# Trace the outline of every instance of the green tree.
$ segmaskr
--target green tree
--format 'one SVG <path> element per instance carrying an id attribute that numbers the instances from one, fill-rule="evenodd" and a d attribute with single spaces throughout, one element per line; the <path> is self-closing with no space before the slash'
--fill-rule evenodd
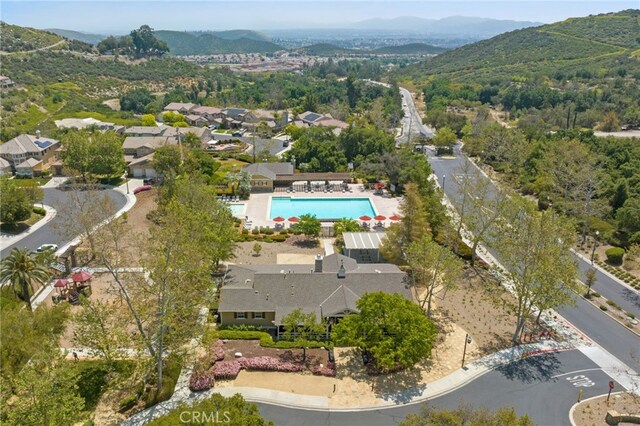
<path id="1" fill-rule="evenodd" d="M 187 147 L 190 148 L 195 149 L 193 148 L 201 149 L 202 147 L 202 142 L 198 136 L 195 133 L 191 132 L 187 132 L 184 136 L 182 140 L 182 144 Z"/>
<path id="2" fill-rule="evenodd" d="M 106 176 L 110 177 L 119 176 L 123 173 L 126 166 L 125 164 L 121 138 L 113 131 L 92 133 L 84 131 L 73 131 L 69 132 L 63 136 L 62 141 L 65 148 L 61 155 L 64 166 L 69 170 L 79 175 L 83 181 L 87 181 L 88 177 L 99 176 Z"/>
<path id="3" fill-rule="evenodd" d="M 162 116 L 164 123 L 168 125 L 172 125 L 179 122 L 185 122 L 186 118 L 183 114 L 171 111 L 166 111 L 168 112 L 164 112 Z"/>
<path id="4" fill-rule="evenodd" d="M 120 100 L 120 106 L 122 111 L 131 111 L 140 114 L 144 113 L 146 106 L 155 100 L 155 98 L 147 88 L 137 88 L 128 91 L 121 95 Z"/>
<path id="5" fill-rule="evenodd" d="M 514 300 L 505 302 L 516 316 L 516 324 L 513 340 L 518 342 L 526 321 L 536 309 L 543 310 L 572 303 L 578 288 L 576 283 L 577 275 L 577 268 L 570 251 L 575 238 L 574 229 L 570 221 L 549 211 L 537 212 L 532 205 L 523 200 L 514 200 L 513 204 L 497 223 L 494 238 L 494 247 L 502 264 L 506 270 L 506 276 L 510 283 L 511 290 L 514 295 Z"/>
<path id="6" fill-rule="evenodd" d="M 296 226 L 305 236 L 310 237 L 317 238 L 320 232 L 321 228 L 321 224 L 320 220 L 315 215 L 305 214 L 300 216 L 300 220 Z"/>
<path id="7" fill-rule="evenodd" d="M 136 57 L 161 56 L 165 53 L 170 52 L 166 42 L 156 38 L 151 27 L 147 25 L 142 25 L 139 29 L 131 31 L 130 35 L 134 46 L 135 46 L 135 53 Z"/>
<path id="8" fill-rule="evenodd" d="M 600 126 L 601 130 L 605 132 L 614 132 L 620 130 L 620 122 L 618 116 L 614 111 L 609 111 L 604 117 L 602 122 Z"/>
<path id="9" fill-rule="evenodd" d="M 170 184 L 178 175 L 182 173 L 182 158 L 183 154 L 179 146 L 171 145 L 166 145 L 158 148 L 154 153 L 152 163 L 155 170 L 162 176 L 165 181 Z"/>
<path id="10" fill-rule="evenodd" d="M 513 408 L 507 407 L 498 408 L 494 413 L 485 408 L 476 408 L 466 405 L 462 405 L 452 410 L 438 410 L 425 404 L 421 408 L 420 413 L 416 414 L 409 414 L 404 421 L 398 423 L 398 426 L 533 426 L 535 425 L 527 415 L 519 417 Z"/>
<path id="11" fill-rule="evenodd" d="M 316 341 L 322 339 L 322 334 L 326 332 L 326 326 L 317 322 L 315 312 L 303 313 L 301 309 L 295 309 L 286 316 L 282 318 L 281 324 L 284 328 L 283 338 L 293 342 L 303 349 L 303 362 L 306 361 L 306 348 L 310 341 Z"/>
<path id="12" fill-rule="evenodd" d="M 359 313 L 346 316 L 333 328 L 332 337 L 337 344 L 356 346 L 371 353 L 378 367 L 382 369 L 392 369 L 398 367 L 410 367 L 424 358 L 429 358 L 437 333 L 437 328 L 433 322 L 425 316 L 420 307 L 399 294 L 389 294 L 381 292 L 366 293 L 356 304 Z"/>
<path id="13" fill-rule="evenodd" d="M 202 425 L 214 423 L 225 423 L 233 425 L 268 426 L 274 426 L 273 422 L 267 422 L 261 417 L 259 409 L 255 404 L 246 402 L 240 394 L 226 398 L 218 394 L 214 394 L 210 397 L 193 403 L 193 405 L 181 404 L 166 414 L 150 421 L 148 426 L 171 426 L 183 423 L 186 419 L 191 424 L 198 425 Z M 184 414 L 185 412 L 198 414 L 198 418 L 189 416 L 188 420 Z M 206 418 L 202 415 L 205 414 Z"/>
<path id="14" fill-rule="evenodd" d="M 448 248 L 433 241 L 429 235 L 422 235 L 422 237 L 408 245 L 406 252 L 407 262 L 411 268 L 413 278 L 415 285 L 425 288 L 425 294 L 421 304 L 422 310 L 427 304 L 427 316 L 431 317 L 432 297 L 438 292 L 444 292 L 456 288 L 458 282 L 462 276 L 464 266 L 463 261 Z"/>
<path id="15" fill-rule="evenodd" d="M 152 114 L 144 114 L 141 119 L 141 125 L 144 126 L 156 126 L 156 120 L 154 115 Z"/>
<path id="16" fill-rule="evenodd" d="M 2 199 L 0 203 L 0 221 L 7 224 L 12 225 L 18 222 L 28 219 L 31 215 L 33 208 L 33 200 L 30 199 L 29 195 L 25 189 L 19 186 L 15 180 L 11 180 L 5 177 L 0 177 L 0 192 Z"/>
<path id="17" fill-rule="evenodd" d="M 46 266 L 38 261 L 36 254 L 28 249 L 24 249 L 14 248 L 7 257 L 0 262 L 0 283 L 10 285 L 17 297 L 24 301 L 30 310 L 32 310 L 31 299 L 34 290 L 33 286 L 34 282 L 43 286 L 51 276 Z"/>
<path id="18" fill-rule="evenodd" d="M 437 132 L 433 140 L 433 144 L 436 146 L 437 154 L 440 155 L 444 153 L 452 153 L 454 145 L 457 141 L 457 136 L 454 131 L 447 127 L 441 127 Z"/>
<path id="19" fill-rule="evenodd" d="M 341 248 L 344 244 L 343 233 L 348 232 L 360 232 L 360 225 L 357 220 L 352 219 L 342 218 L 335 222 L 333 227 L 336 240 L 336 245 Z"/>
<path id="20" fill-rule="evenodd" d="M 628 198 L 625 202 L 622 207 L 617 210 L 616 218 L 619 223 L 620 228 L 626 231 L 630 236 L 640 231 L 640 198 Z"/>
<path id="21" fill-rule="evenodd" d="M 259 256 L 262 249 L 262 245 L 260 243 L 256 242 L 253 247 L 253 251 L 255 255 L 255 256 Z"/>
<path id="22" fill-rule="evenodd" d="M 597 274 L 596 276 L 597 270 L 594 268 L 590 268 L 587 272 L 585 278 L 585 284 L 586 284 L 588 288 L 586 293 L 585 296 L 588 297 L 590 296 L 590 292 L 592 287 L 597 281 Z"/>

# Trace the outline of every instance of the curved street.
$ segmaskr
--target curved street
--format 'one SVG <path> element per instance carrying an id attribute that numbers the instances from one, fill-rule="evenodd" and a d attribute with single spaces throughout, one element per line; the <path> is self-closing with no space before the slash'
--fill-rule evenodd
<path id="1" fill-rule="evenodd" d="M 58 213 L 50 222 L 16 242 L 7 246 L 3 246 L 0 252 L 0 258 L 5 258 L 14 247 L 22 248 L 26 247 L 33 250 L 44 244 L 55 244 L 61 247 L 73 240 L 77 236 L 62 236 L 59 228 L 64 220 L 61 214 L 61 208 L 69 203 L 70 192 L 54 188 L 42 188 L 45 195 L 43 203 L 59 211 Z M 117 210 L 125 206 L 127 200 L 125 195 L 114 189 L 105 189 L 104 191 L 114 203 Z"/>

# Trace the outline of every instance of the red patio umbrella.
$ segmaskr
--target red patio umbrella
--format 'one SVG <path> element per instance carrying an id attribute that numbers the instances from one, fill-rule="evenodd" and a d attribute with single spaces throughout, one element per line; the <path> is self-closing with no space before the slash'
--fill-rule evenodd
<path id="1" fill-rule="evenodd" d="M 62 288 L 67 286 L 68 284 L 67 280 L 65 279 L 59 279 L 55 282 L 54 287 L 57 288 Z"/>
<path id="2" fill-rule="evenodd" d="M 364 216 L 360 216 L 359 219 L 363 221 L 370 221 L 372 218 L 366 215 L 362 215 Z"/>
<path id="3" fill-rule="evenodd" d="M 291 222 L 296 223 L 294 222 L 299 222 L 300 220 L 299 218 L 294 216 L 295 217 L 292 217 L 288 218 L 288 221 Z"/>
<path id="4" fill-rule="evenodd" d="M 72 275 L 72 280 L 77 283 L 78 282 L 80 283 L 85 282 L 91 279 L 92 278 L 92 274 L 86 271 L 80 271 Z"/>
<path id="5" fill-rule="evenodd" d="M 378 215 L 374 217 L 374 220 L 379 221 L 381 221 L 386 220 L 386 216 L 382 215 Z"/>
<path id="6" fill-rule="evenodd" d="M 402 219 L 400 217 L 396 215 L 393 215 L 388 218 L 393 221 L 398 221 Z"/>
<path id="7" fill-rule="evenodd" d="M 377 183 L 373 185 L 375 189 L 380 189 L 384 188 L 385 185 L 382 183 Z"/>
<path id="8" fill-rule="evenodd" d="M 279 216 L 277 217 L 272 219 L 273 221 L 278 222 L 284 222 L 285 220 L 285 218 Z"/>

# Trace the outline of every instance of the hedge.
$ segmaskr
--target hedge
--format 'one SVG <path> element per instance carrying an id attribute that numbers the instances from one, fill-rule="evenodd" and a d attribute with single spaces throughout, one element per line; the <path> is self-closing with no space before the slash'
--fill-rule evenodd
<path id="1" fill-rule="evenodd" d="M 616 264 L 617 265 L 622 264 L 624 253 L 625 253 L 624 249 L 617 247 L 613 247 L 608 249 L 607 249 L 605 253 L 607 257 L 607 261 L 612 264 Z"/>
<path id="2" fill-rule="evenodd" d="M 46 210 L 44 208 L 40 207 L 33 207 L 33 212 L 39 215 L 46 215 Z"/>
<path id="3" fill-rule="evenodd" d="M 274 341 L 272 337 L 269 333 L 261 331 L 250 331 L 228 330 L 219 330 L 215 333 L 219 339 L 238 340 L 259 340 L 262 347 L 285 349 L 293 349 L 300 348 L 300 345 L 295 342 L 282 340 L 280 341 Z M 332 342 L 314 341 L 308 341 L 306 347 L 311 349 L 314 348 L 332 348 L 333 346 Z"/>

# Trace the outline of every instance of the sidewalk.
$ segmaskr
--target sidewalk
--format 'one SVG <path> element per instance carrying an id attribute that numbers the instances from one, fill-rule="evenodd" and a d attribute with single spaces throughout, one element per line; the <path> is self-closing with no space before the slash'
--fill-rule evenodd
<path id="1" fill-rule="evenodd" d="M 43 218 L 33 225 L 26 230 L 16 235 L 2 233 L 0 237 L 0 248 L 4 248 L 14 244 L 18 242 L 24 238 L 42 227 L 48 223 L 56 216 L 57 212 L 53 207 L 46 205 L 42 205 L 46 211 L 44 218 Z"/>

